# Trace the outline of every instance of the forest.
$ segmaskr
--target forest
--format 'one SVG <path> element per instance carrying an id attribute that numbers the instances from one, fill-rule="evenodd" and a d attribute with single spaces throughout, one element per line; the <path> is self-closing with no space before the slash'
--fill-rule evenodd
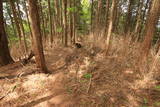
<path id="1" fill-rule="evenodd" d="M 160 107 L 160 0 L 0 0 L 0 107 Z"/>

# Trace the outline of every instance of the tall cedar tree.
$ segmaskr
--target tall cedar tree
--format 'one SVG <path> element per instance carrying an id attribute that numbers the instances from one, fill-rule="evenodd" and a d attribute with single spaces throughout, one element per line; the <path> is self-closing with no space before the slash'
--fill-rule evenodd
<path id="1" fill-rule="evenodd" d="M 38 11 L 38 1 L 36 0 L 28 0 L 29 7 L 30 19 L 31 26 L 33 35 L 34 50 L 36 63 L 38 68 L 40 68 L 44 73 L 48 73 L 48 71 L 45 63 L 45 59 L 43 51 L 42 38 L 40 27 L 40 21 Z"/>
<path id="2" fill-rule="evenodd" d="M 17 11 L 19 24 L 22 34 L 21 32 L 22 36 L 23 34 L 24 44 L 25 52 L 27 55 L 28 50 L 26 37 L 24 27 L 23 25 L 23 21 L 20 8 L 19 4 L 20 2 L 21 1 L 17 0 L 16 4 L 17 6 Z"/>
<path id="3" fill-rule="evenodd" d="M 18 14 L 16 9 L 15 4 L 13 0 L 9 0 L 12 11 L 13 16 L 15 23 L 18 34 L 19 40 L 19 44 L 21 48 L 22 45 L 22 43 L 21 36 L 22 38 L 22 34 L 21 30 L 22 32 L 19 21 L 18 20 Z"/>
<path id="4" fill-rule="evenodd" d="M 3 4 L 2 0 L 0 0 L 0 66 L 6 65 L 12 63 L 13 61 L 13 60 L 10 55 L 8 44 L 7 37 L 4 26 L 3 10 Z"/>
<path id="5" fill-rule="evenodd" d="M 67 22 L 67 0 L 63 0 L 64 10 L 64 36 L 65 40 L 64 43 L 66 47 L 68 45 L 68 41 L 67 28 L 68 27 Z"/>
<path id="6" fill-rule="evenodd" d="M 145 38 L 143 42 L 143 48 L 142 46 L 143 50 L 142 48 L 143 52 L 142 57 L 143 59 L 148 56 L 149 52 L 149 51 L 151 47 L 152 40 L 155 32 L 158 19 L 160 15 L 160 0 L 153 0 L 152 2 L 152 6 L 148 16 L 147 19 L 145 31 L 145 35 L 144 33 Z"/>
<path id="7" fill-rule="evenodd" d="M 118 0 L 113 0 L 112 3 L 112 4 L 110 12 L 110 17 L 108 29 L 107 33 L 106 46 L 106 55 L 109 49 L 109 47 L 110 43 L 109 45 L 111 36 L 113 24 L 113 18 L 115 9 L 116 1 Z"/>

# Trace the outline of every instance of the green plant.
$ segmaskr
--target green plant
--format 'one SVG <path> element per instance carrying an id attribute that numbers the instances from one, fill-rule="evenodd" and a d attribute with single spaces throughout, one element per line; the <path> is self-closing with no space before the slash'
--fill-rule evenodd
<path id="1" fill-rule="evenodd" d="M 147 104 L 148 102 L 148 101 L 145 97 L 144 99 L 144 104 Z"/>
<path id="2" fill-rule="evenodd" d="M 83 77 L 87 79 L 88 79 L 92 78 L 92 74 L 88 73 L 83 76 Z"/>
<path id="3" fill-rule="evenodd" d="M 155 102 L 154 106 L 156 107 L 160 107 L 160 102 Z"/>
<path id="4" fill-rule="evenodd" d="M 157 89 L 160 90 L 160 85 L 158 85 L 154 87 Z"/>
<path id="5" fill-rule="evenodd" d="M 72 88 L 67 86 L 66 89 L 69 94 L 72 94 L 73 91 Z"/>

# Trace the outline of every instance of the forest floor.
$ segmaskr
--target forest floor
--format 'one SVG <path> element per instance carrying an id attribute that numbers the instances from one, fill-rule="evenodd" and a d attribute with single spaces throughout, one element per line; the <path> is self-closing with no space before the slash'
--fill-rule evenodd
<path id="1" fill-rule="evenodd" d="M 45 74 L 41 73 L 36 67 L 35 63 L 30 63 L 24 66 L 24 65 L 17 63 L 0 68 L 0 107 L 160 107 L 160 71 L 160 62 L 158 62 L 156 67 L 153 73 L 149 72 L 151 64 L 149 63 L 140 69 L 145 71 L 144 72 L 140 72 L 138 64 L 138 53 L 137 49 L 135 45 L 129 43 L 129 45 L 125 44 L 126 47 L 123 47 L 123 42 L 116 42 L 117 46 L 112 46 L 112 48 L 107 56 L 104 53 L 103 49 L 97 46 L 93 46 L 90 48 L 86 46 L 80 49 L 69 47 L 68 48 L 57 46 L 51 49 L 47 48 L 45 50 L 46 63 L 51 74 Z M 151 57 L 150 62 L 155 59 Z M 120 48 L 115 48 L 118 46 Z"/>

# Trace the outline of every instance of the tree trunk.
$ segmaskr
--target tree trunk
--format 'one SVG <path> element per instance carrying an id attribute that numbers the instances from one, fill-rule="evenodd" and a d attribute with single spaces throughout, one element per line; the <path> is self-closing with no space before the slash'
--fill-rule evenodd
<path id="1" fill-rule="evenodd" d="M 56 17 L 55 16 L 57 28 L 58 27 L 62 26 L 61 25 L 61 21 L 57 19 L 61 19 L 60 8 L 61 10 L 60 5 L 60 1 L 58 0 L 54 0 L 55 13 Z"/>
<path id="2" fill-rule="evenodd" d="M 64 37 L 65 38 L 64 41 L 65 39 L 64 43 L 66 47 L 68 45 L 68 41 L 67 28 L 67 0 L 63 0 L 64 10 Z"/>
<path id="3" fill-rule="evenodd" d="M 0 51 L 1 49 L 0 54 L 0 66 L 6 65 L 14 62 L 10 55 L 8 44 L 7 37 L 4 26 L 3 13 L 3 7 L 2 0 L 0 0 Z"/>
<path id="4" fill-rule="evenodd" d="M 91 0 L 91 20 L 90 18 L 91 22 L 91 28 L 90 32 L 93 33 L 93 0 Z"/>
<path id="5" fill-rule="evenodd" d="M 34 46 L 34 50 L 35 56 L 37 67 L 41 69 L 44 73 L 48 73 L 48 71 L 45 63 L 45 59 L 43 51 L 43 47 L 41 38 L 42 34 L 41 36 L 40 25 L 40 21 L 38 11 L 38 4 L 37 0 L 28 0 L 29 7 L 30 19 L 31 26 L 33 35 Z"/>
<path id="6" fill-rule="evenodd" d="M 107 36 L 106 44 L 106 55 L 109 49 L 109 47 L 110 43 L 109 45 L 111 36 L 113 24 L 114 11 L 116 3 L 116 0 L 113 0 L 112 3 L 111 9 L 110 12 L 110 18 L 109 25 L 107 33 L 107 34 L 106 38 Z"/>
<path id="7" fill-rule="evenodd" d="M 97 37 L 99 34 L 99 32 L 101 28 L 99 27 L 101 27 L 100 23 L 101 17 L 101 12 L 102 4 L 102 0 L 98 0 L 98 5 L 96 11 L 96 24 L 95 22 L 96 26 L 96 30 L 95 28 L 96 32 L 95 30 Z"/>
<path id="8" fill-rule="evenodd" d="M 32 41 L 33 37 L 31 27 L 29 20 L 28 11 L 25 0 L 23 3 L 24 3 L 23 7 L 24 5 L 24 8 L 26 15 L 29 28 L 30 32 L 30 38 Z"/>
<path id="9" fill-rule="evenodd" d="M 12 8 L 13 17 L 15 22 L 16 27 L 18 34 L 19 40 L 19 44 L 21 48 L 22 45 L 21 36 L 22 38 L 22 36 L 19 24 L 18 17 L 18 16 L 15 5 L 13 0 L 9 0 L 11 8 Z"/>
<path id="10" fill-rule="evenodd" d="M 134 0 L 129 0 L 129 3 L 127 15 L 125 23 L 124 30 L 125 35 L 130 32 L 131 28 L 131 24 L 132 14 L 132 7 Z"/>
<path id="11" fill-rule="evenodd" d="M 11 11 L 8 7 L 7 9 L 7 12 L 11 21 L 13 31 L 15 36 L 17 36 L 17 34 L 14 24 L 13 17 L 11 15 Z"/>
<path id="12" fill-rule="evenodd" d="M 115 32 L 117 29 L 119 18 L 118 14 L 119 16 L 118 5 L 119 7 L 118 3 L 119 5 L 119 1 L 116 1 L 115 6 L 114 12 L 113 15 L 113 26 L 112 30 L 113 28 L 112 32 Z"/>
<path id="13" fill-rule="evenodd" d="M 39 0 L 39 5 L 38 10 L 39 8 L 38 12 L 39 11 L 38 13 L 40 17 L 40 21 L 42 22 L 42 28 L 41 29 L 42 35 L 41 39 L 43 36 L 46 42 L 46 37 L 45 24 L 43 11 L 42 6 L 42 2 L 41 4 L 42 0 Z"/>
<path id="14" fill-rule="evenodd" d="M 52 24 L 52 20 L 51 7 L 50 0 L 48 0 L 48 4 L 49 16 L 50 28 L 50 39 L 51 45 L 52 47 L 53 39 L 53 33 Z"/>
<path id="15" fill-rule="evenodd" d="M 107 34 L 108 22 L 109 11 L 110 5 L 110 1 L 108 0 L 106 0 L 106 16 L 104 17 L 106 17 L 105 21 L 106 19 L 105 23 L 104 34 L 106 34 Z M 107 35 L 105 35 L 105 36 L 106 36 Z"/>
<path id="16" fill-rule="evenodd" d="M 17 6 L 18 12 L 17 12 L 20 26 L 21 34 L 23 35 L 24 43 L 25 53 L 27 56 L 28 50 L 27 44 L 26 37 L 23 25 L 23 19 L 22 18 L 20 9 L 19 4 L 19 0 L 17 0 L 16 4 Z"/>
<path id="17" fill-rule="evenodd" d="M 70 11 L 70 33 L 71 45 L 73 42 L 73 11 Z M 69 4 L 70 2 L 70 7 L 72 10 L 73 6 L 73 0 L 70 0 Z"/>
<path id="18" fill-rule="evenodd" d="M 76 11 L 74 11 L 72 18 L 73 16 L 73 43 L 77 42 L 76 41 Z M 76 4 L 75 0 L 73 0 L 73 6 L 75 9 Z"/>
<path id="19" fill-rule="evenodd" d="M 152 40 L 155 32 L 156 28 L 157 21 L 160 15 L 160 0 L 153 0 L 151 9 L 147 18 L 147 20 L 145 30 L 145 35 L 144 33 L 145 38 L 143 42 L 143 46 L 142 49 L 143 50 L 142 57 L 143 59 L 147 57 L 148 56 L 151 45 Z"/>
<path id="20" fill-rule="evenodd" d="M 149 13 L 149 7 L 150 9 L 149 4 L 151 4 L 151 0 L 147 0 L 146 2 L 145 9 L 142 14 L 142 20 L 140 28 L 140 36 L 143 32 L 143 25 L 144 25 L 146 21 L 145 18 L 147 15 L 146 16 L 147 12 L 147 9 Z M 140 37 L 139 36 L 139 38 L 140 38 Z"/>
<path id="21" fill-rule="evenodd" d="M 139 36 L 140 32 L 140 28 L 142 20 L 142 13 L 143 1 L 145 0 L 139 0 L 139 6 L 137 12 L 137 17 L 136 21 L 135 32 L 134 30 L 135 35 Z"/>
<path id="22" fill-rule="evenodd" d="M 145 18 L 147 11 L 147 9 L 151 8 L 149 7 L 149 3 L 151 3 L 151 0 L 147 0 L 146 2 L 145 9 L 143 12 L 142 21 L 143 19 L 143 25 L 145 22 Z"/>

